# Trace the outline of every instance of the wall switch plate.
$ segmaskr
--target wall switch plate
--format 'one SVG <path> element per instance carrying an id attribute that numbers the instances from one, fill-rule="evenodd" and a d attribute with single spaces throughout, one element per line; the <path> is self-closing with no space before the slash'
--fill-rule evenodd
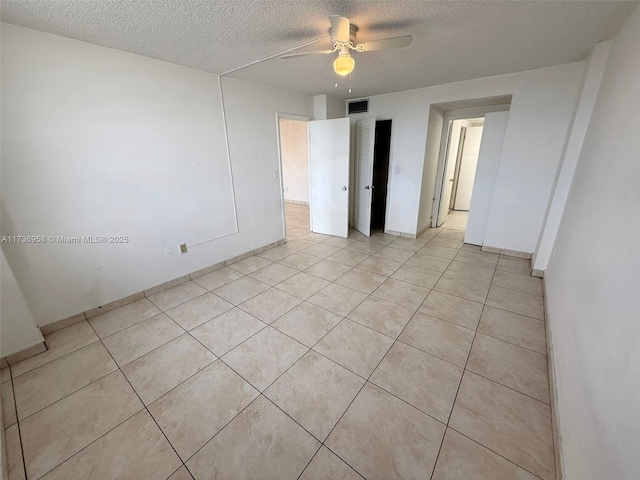
<path id="1" fill-rule="evenodd" d="M 184 244 L 180 244 L 180 254 L 184 254 L 188 252 L 187 245 L 186 243 L 182 243 Z"/>
<path id="2" fill-rule="evenodd" d="M 173 248 L 171 247 L 166 247 L 165 250 L 165 256 L 168 257 L 172 257 L 173 255 Z"/>

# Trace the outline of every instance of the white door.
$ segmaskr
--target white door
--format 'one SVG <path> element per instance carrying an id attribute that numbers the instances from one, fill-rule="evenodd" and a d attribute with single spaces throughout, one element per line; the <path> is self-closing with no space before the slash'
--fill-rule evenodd
<path id="1" fill-rule="evenodd" d="M 460 162 L 456 193 L 455 194 L 455 210 L 469 211 L 473 187 L 483 130 L 483 126 L 476 126 L 472 127 L 468 127 L 464 141 L 462 156 Z"/>
<path id="2" fill-rule="evenodd" d="M 445 165 L 445 169 L 442 188 L 437 221 L 437 226 L 441 226 L 449 213 L 451 196 L 459 147 L 463 132 L 464 120 L 450 121 L 449 144 L 446 154 Z"/>
<path id="3" fill-rule="evenodd" d="M 309 122 L 309 166 L 311 231 L 318 233 L 346 238 L 348 234 L 349 194 L 348 190 L 349 180 L 350 122 L 348 118 L 313 121 Z"/>
<path id="4" fill-rule="evenodd" d="M 357 121 L 355 125 L 355 160 L 356 166 L 355 173 L 356 177 L 355 182 L 355 216 L 354 227 L 366 236 L 370 236 L 372 198 L 373 180 L 373 168 L 375 136 L 375 117 Z"/>

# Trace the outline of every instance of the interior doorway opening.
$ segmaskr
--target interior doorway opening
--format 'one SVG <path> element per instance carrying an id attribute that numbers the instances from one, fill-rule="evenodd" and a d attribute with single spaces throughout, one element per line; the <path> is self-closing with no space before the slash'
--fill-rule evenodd
<path id="1" fill-rule="evenodd" d="M 443 179 L 440 214 L 438 220 L 438 227 L 447 222 L 464 223 L 465 215 L 469 212 L 482 136 L 484 123 L 484 117 L 450 120 L 449 124 L 445 126 L 449 131 L 445 160 L 445 172 Z M 460 212 L 452 217 L 451 217 L 453 212 Z"/>
<path id="2" fill-rule="evenodd" d="M 311 223 L 310 218 L 310 190 L 308 118 L 278 114 L 277 119 L 280 166 L 280 176 L 282 196 L 284 234 L 283 239 L 296 238 L 309 232 Z M 276 179 L 277 171 L 273 173 Z"/>
<path id="3" fill-rule="evenodd" d="M 385 231 L 391 146 L 392 120 L 388 119 L 380 120 L 373 118 L 356 121 L 355 128 L 355 169 L 354 228 L 369 237 L 372 231 Z"/>

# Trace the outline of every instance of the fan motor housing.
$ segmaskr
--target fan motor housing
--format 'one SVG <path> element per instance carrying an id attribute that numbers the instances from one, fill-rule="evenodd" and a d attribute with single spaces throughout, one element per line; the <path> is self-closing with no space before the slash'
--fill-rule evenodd
<path id="1" fill-rule="evenodd" d="M 354 44 L 356 40 L 358 28 L 355 24 L 350 24 L 350 42 Z M 335 44 L 337 40 L 334 36 L 333 33 L 333 28 L 329 28 L 329 32 L 331 40 L 332 43 Z"/>

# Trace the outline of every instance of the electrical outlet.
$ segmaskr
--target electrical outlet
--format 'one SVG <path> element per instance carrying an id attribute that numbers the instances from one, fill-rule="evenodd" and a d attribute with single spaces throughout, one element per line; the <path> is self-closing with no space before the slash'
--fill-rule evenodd
<path id="1" fill-rule="evenodd" d="M 172 257 L 174 255 L 173 252 L 173 248 L 171 247 L 166 247 L 165 250 L 165 256 L 168 257 Z"/>
<path id="2" fill-rule="evenodd" d="M 180 244 L 180 254 L 184 254 L 188 252 L 187 245 L 186 243 L 182 243 L 184 244 Z"/>

